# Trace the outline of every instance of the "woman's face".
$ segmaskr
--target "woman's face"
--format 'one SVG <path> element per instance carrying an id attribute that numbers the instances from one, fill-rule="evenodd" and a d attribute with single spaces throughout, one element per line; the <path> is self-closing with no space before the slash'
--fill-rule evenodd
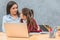
<path id="1" fill-rule="evenodd" d="M 27 19 L 26 16 L 21 13 L 20 16 L 21 19 L 26 20 Z"/>
<path id="2" fill-rule="evenodd" d="M 17 4 L 15 4 L 11 7 L 10 12 L 12 14 L 17 14 L 18 7 Z"/>

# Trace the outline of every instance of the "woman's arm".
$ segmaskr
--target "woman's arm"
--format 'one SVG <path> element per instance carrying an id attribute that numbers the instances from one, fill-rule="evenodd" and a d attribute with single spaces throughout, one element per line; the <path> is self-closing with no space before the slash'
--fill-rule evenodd
<path id="1" fill-rule="evenodd" d="M 6 23 L 6 16 L 4 16 L 2 20 L 2 31 L 5 32 L 4 23 Z"/>

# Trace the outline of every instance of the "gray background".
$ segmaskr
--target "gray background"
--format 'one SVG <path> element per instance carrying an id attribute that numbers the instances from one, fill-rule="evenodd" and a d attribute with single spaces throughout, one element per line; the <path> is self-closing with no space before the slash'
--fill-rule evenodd
<path id="1" fill-rule="evenodd" d="M 36 17 L 34 17 L 39 25 L 42 24 L 47 24 L 51 26 L 52 27 L 56 26 L 60 26 L 60 0 L 13 0 L 16 1 L 18 3 L 19 7 L 19 11 L 21 11 L 21 9 L 25 7 L 33 9 L 35 14 L 33 15 Z M 0 31 L 2 31 L 2 18 L 6 13 L 6 5 L 8 1 L 11 1 L 9 0 L 0 0 Z"/>

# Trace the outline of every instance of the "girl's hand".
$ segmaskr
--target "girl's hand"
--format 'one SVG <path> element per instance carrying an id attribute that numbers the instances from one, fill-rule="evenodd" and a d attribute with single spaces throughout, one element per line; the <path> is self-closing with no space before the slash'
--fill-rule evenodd
<path id="1" fill-rule="evenodd" d="M 37 30 L 41 30 L 40 29 L 39 25 Z"/>

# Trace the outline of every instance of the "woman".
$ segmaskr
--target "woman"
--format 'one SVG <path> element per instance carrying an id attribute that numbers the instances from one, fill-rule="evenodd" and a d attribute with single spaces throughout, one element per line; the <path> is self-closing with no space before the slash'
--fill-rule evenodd
<path id="1" fill-rule="evenodd" d="M 40 30 L 34 18 L 30 16 L 33 16 L 30 14 L 32 14 L 31 10 L 27 8 L 23 8 L 22 11 L 21 15 L 20 13 L 21 20 L 19 20 L 23 23 L 27 23 L 28 30 L 29 34 L 31 32 L 41 32 L 43 30 Z"/>
<path id="2" fill-rule="evenodd" d="M 3 32 L 5 32 L 4 27 L 4 23 L 19 23 L 20 21 L 19 12 L 18 11 L 18 7 L 17 3 L 13 1 L 9 1 L 6 8 L 6 14 L 3 18 L 3 23 L 2 28 L 3 26 Z"/>

